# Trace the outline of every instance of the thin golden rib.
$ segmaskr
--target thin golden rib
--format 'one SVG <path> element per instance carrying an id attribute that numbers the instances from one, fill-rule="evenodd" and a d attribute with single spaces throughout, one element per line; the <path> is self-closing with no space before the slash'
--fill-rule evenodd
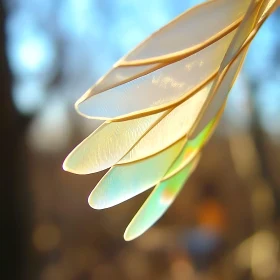
<path id="1" fill-rule="evenodd" d="M 163 178 L 161 181 L 167 180 L 168 179 L 176 174 L 186 167 L 186 165 L 188 165 L 190 161 L 192 161 L 194 157 L 196 157 L 200 152 L 201 154 L 202 150 L 207 143 L 210 139 L 215 131 L 218 125 L 223 114 L 224 110 L 226 106 L 226 101 L 215 118 L 213 123 L 209 129 L 206 139 L 204 139 L 202 145 L 196 150 L 192 153 L 192 156 L 180 164 L 180 166 L 179 166 L 170 172 L 167 172 L 167 173 Z M 188 140 L 185 145 L 187 145 L 189 141 L 193 141 L 188 139 Z"/>
<path id="2" fill-rule="evenodd" d="M 142 66 L 145 65 L 149 65 L 158 63 L 164 65 L 165 63 L 165 65 L 176 62 L 194 54 L 195 53 L 205 48 L 214 43 L 225 36 L 238 27 L 241 22 L 243 18 L 244 17 L 240 17 L 240 18 L 230 25 L 223 30 L 215 34 L 215 35 L 204 42 L 191 48 L 185 49 L 184 50 L 169 54 L 151 58 L 147 59 L 136 60 L 130 61 L 121 61 L 116 65 L 119 67 Z"/>
<path id="3" fill-rule="evenodd" d="M 264 10 L 266 14 L 265 13 L 261 19 L 262 14 L 258 17 L 261 18 L 252 31 L 251 30 L 250 34 L 243 44 L 242 46 L 233 57 L 232 61 L 223 69 L 219 70 L 221 71 L 214 82 L 213 87 L 209 95 L 209 97 L 206 101 L 193 127 L 190 132 L 192 136 L 190 137 L 195 137 L 203 127 L 202 128 L 201 122 L 204 117 L 205 119 L 205 113 L 209 106 L 212 102 L 215 97 L 218 90 L 224 78 L 227 74 L 231 67 L 233 63 L 235 63 L 243 51 L 243 60 L 244 60 L 247 50 L 248 52 L 249 45 L 252 40 L 257 33 L 258 31 L 269 15 L 277 7 L 277 3 L 276 2 L 269 8 L 271 9 Z M 238 68 L 234 78 L 233 79 L 231 85 L 232 86 L 238 74 L 243 63 L 243 61 L 241 61 Z"/>
<path id="4" fill-rule="evenodd" d="M 204 82 L 199 85 L 190 93 L 189 92 L 187 96 L 183 96 L 175 101 L 169 103 L 158 107 L 154 109 L 144 110 L 134 113 L 129 114 L 114 118 L 110 119 L 108 119 L 112 122 L 117 122 L 131 119 L 149 115 L 152 114 L 157 113 L 166 109 L 170 108 L 174 106 L 178 106 L 189 98 L 190 98 L 198 91 L 207 83 L 213 80 L 217 77 L 218 71 L 217 71 L 210 77 Z M 229 64 L 230 66 L 235 59 L 251 42 L 266 19 L 269 15 L 268 12 L 258 23 L 253 31 L 252 31 L 243 45 L 236 55 L 234 56 L 232 60 Z"/>
<path id="5" fill-rule="evenodd" d="M 135 59 L 131 60 L 127 59 L 134 52 L 145 44 L 149 41 L 154 37 L 156 37 L 159 33 L 177 23 L 183 16 L 187 16 L 192 13 L 206 6 L 219 1 L 217 0 L 210 0 L 195 6 L 191 8 L 179 15 L 167 24 L 152 34 L 143 41 L 135 48 L 122 59 L 118 61 L 115 65 L 118 66 L 136 66 L 147 65 L 157 63 L 162 63 L 180 60 L 208 46 L 214 42 L 218 40 L 233 30 L 239 25 L 243 18 L 246 11 L 246 9 L 244 10 L 244 14 L 227 26 L 222 30 L 216 33 L 212 36 L 203 42 L 195 45 L 192 47 L 186 48 L 180 51 L 173 52 L 165 55 L 156 56 L 144 59 Z M 248 1 L 248 6 L 250 1 L 244 0 L 243 5 Z"/>

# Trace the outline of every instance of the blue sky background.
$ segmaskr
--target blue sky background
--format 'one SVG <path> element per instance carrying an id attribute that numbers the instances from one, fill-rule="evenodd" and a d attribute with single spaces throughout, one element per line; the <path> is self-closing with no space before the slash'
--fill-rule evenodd
<path id="1" fill-rule="evenodd" d="M 47 137 L 50 142 L 54 141 L 58 148 L 66 143 L 61 138 L 66 138 L 71 132 L 74 112 L 73 103 L 80 95 L 111 67 L 114 62 L 154 31 L 188 8 L 204 1 L 176 0 L 117 0 L 50 0 L 46 1 L 38 0 L 6 0 L 6 6 L 9 12 L 6 29 L 8 36 L 8 52 L 9 62 L 14 76 L 13 99 L 17 109 L 23 114 L 36 114 L 30 132 L 40 138 Z M 231 93 L 227 114 L 228 119 L 237 126 L 245 128 L 251 116 L 244 108 L 249 94 L 253 94 L 256 98 L 263 127 L 267 133 L 274 137 L 280 137 L 280 126 L 276 120 L 280 120 L 280 56 L 279 52 L 280 40 L 279 31 L 280 21 L 279 10 L 266 22 L 252 44 L 241 77 Z M 254 93 L 248 91 L 246 80 L 257 79 L 259 85 Z M 76 121 L 88 128 L 88 123 L 75 115 Z M 53 132 L 61 131 L 52 138 Z M 51 145 L 45 142 L 37 145 Z M 89 124 L 90 130 L 95 125 Z"/>

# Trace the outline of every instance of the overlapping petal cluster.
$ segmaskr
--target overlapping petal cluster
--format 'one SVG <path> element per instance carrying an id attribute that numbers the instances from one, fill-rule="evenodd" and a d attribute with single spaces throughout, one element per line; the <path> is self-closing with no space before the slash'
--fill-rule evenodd
<path id="1" fill-rule="evenodd" d="M 124 236 L 126 240 L 131 240 L 142 234 L 161 217 L 174 200 L 198 163 L 201 150 L 213 132 L 222 114 L 228 94 L 241 68 L 250 43 L 266 19 L 279 6 L 279 0 L 212 0 L 197 6 L 183 13 L 143 42 L 121 60 L 76 102 L 76 109 L 82 115 L 88 118 L 105 120 L 103 124 L 74 149 L 65 160 L 63 167 L 67 171 L 78 174 L 89 174 L 110 168 L 89 196 L 89 203 L 92 208 L 99 209 L 114 206 L 152 187 L 154 189 L 127 228 Z"/>

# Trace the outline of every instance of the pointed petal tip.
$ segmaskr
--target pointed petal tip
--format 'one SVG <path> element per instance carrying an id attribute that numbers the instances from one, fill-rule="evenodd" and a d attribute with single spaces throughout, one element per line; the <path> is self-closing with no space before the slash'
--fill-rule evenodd
<path id="1" fill-rule="evenodd" d="M 62 165 L 62 169 L 67 172 L 78 175 L 88 175 L 93 173 L 95 172 L 91 172 L 79 169 L 79 168 L 74 169 L 69 166 L 69 163 L 71 156 L 72 153 L 70 153 L 66 158 L 63 163 Z"/>
<path id="2" fill-rule="evenodd" d="M 107 208 L 108 207 L 101 207 L 103 206 L 99 203 L 97 203 L 101 201 L 97 199 L 98 200 L 94 199 L 95 194 L 94 196 L 94 193 L 95 189 L 93 189 L 88 198 L 88 203 L 90 207 L 96 210 L 99 210 Z"/>
<path id="3" fill-rule="evenodd" d="M 75 102 L 74 107 L 77 113 L 83 117 L 89 119 L 99 120 L 104 121 L 108 121 L 113 119 L 109 117 L 93 115 L 89 113 L 91 111 L 93 104 L 89 102 L 88 98 L 91 98 L 89 97 L 87 92 L 83 95 Z M 92 101 L 91 99 L 90 101 Z"/>
<path id="4" fill-rule="evenodd" d="M 90 207 L 96 210 L 101 210 L 113 207 L 121 203 L 123 202 L 113 203 L 104 203 L 104 200 L 97 199 L 93 200 L 91 196 L 91 194 L 88 199 L 88 203 Z"/>
<path id="5" fill-rule="evenodd" d="M 142 234 L 134 235 L 130 232 L 130 226 L 129 224 L 125 231 L 123 236 L 124 240 L 128 242 L 133 240 L 140 236 Z"/>
<path id="6" fill-rule="evenodd" d="M 67 172 L 72 172 L 68 169 L 67 164 L 67 158 L 66 158 L 63 163 L 62 165 L 62 169 Z"/>
<path id="7" fill-rule="evenodd" d="M 88 203 L 90 207 L 96 210 L 101 210 L 107 208 L 105 207 L 100 207 L 102 206 L 97 203 L 95 202 L 97 201 L 93 201 L 91 193 L 88 198 Z"/>
<path id="8" fill-rule="evenodd" d="M 120 203 L 114 203 L 110 201 L 109 202 L 107 201 L 103 198 L 98 197 L 98 196 L 95 192 L 96 186 L 92 191 L 88 198 L 88 203 L 90 207 L 96 210 L 101 210 L 105 209 L 110 208 L 119 204 Z"/>
<path id="9" fill-rule="evenodd" d="M 69 161 L 69 157 L 72 155 L 70 154 L 69 154 L 64 161 L 62 165 L 62 169 L 67 172 L 80 175 L 84 175 L 80 173 L 76 171 L 75 171 L 69 167 L 68 163 Z"/>
<path id="10" fill-rule="evenodd" d="M 81 108 L 81 104 L 83 104 L 83 103 L 86 99 L 86 93 L 83 95 L 75 102 L 74 107 L 77 113 L 83 117 L 88 118 L 92 118 L 91 116 L 86 114 L 82 112 Z"/>
<path id="11" fill-rule="evenodd" d="M 135 226 L 134 219 L 135 221 L 135 215 L 134 217 L 128 225 L 125 231 L 123 236 L 125 241 L 131 241 L 141 236 L 142 235 L 151 228 L 152 225 L 148 227 L 142 227 L 140 230 L 138 227 L 138 230 Z"/>
<path id="12" fill-rule="evenodd" d="M 87 157 L 88 153 L 90 153 L 89 149 L 87 149 L 88 145 L 85 148 L 85 142 L 91 135 L 85 139 L 71 151 L 65 159 L 62 165 L 63 170 L 77 175 L 89 175 L 91 174 L 100 172 L 105 170 L 111 167 L 109 164 L 109 166 L 104 164 L 103 165 L 99 162 L 93 162 L 87 159 L 91 157 Z M 81 147 L 83 148 L 84 146 L 86 151 L 81 151 Z"/>
<path id="13" fill-rule="evenodd" d="M 128 237 L 125 233 L 123 237 L 126 242 L 128 242 L 132 240 L 132 239 L 129 238 L 129 235 Z"/>

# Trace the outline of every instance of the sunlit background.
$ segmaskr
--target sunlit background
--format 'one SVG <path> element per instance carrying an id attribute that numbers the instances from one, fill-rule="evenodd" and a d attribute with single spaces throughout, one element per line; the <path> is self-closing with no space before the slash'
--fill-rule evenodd
<path id="1" fill-rule="evenodd" d="M 86 176 L 79 176 L 64 172 L 61 167 L 63 160 L 73 147 L 94 130 L 100 122 L 83 119 L 74 110 L 73 103 L 123 55 L 154 31 L 188 8 L 203 1 L 159 0 L 5 0 L 1 9 L 1 23 L 5 24 L 1 44 L 5 45 L 7 64 L 1 62 L 3 105 L 1 144 L 4 149 L 1 158 L 7 169 L 1 184 L 3 215 L 7 237 L 1 238 L 4 245 L 0 260 L 6 261 L 7 279 L 52 280 L 160 279 L 167 280 L 225 279 L 230 280 L 254 279 L 273 280 L 280 279 L 279 247 L 280 229 L 280 40 L 279 32 L 280 20 L 279 8 L 264 24 L 252 44 L 241 75 L 231 93 L 223 120 L 213 138 L 205 149 L 200 165 L 168 213 L 149 231 L 135 241 L 125 242 L 122 237 L 124 229 L 148 193 L 113 208 L 102 211 L 93 210 L 88 206 L 87 197 L 104 172 Z"/>

